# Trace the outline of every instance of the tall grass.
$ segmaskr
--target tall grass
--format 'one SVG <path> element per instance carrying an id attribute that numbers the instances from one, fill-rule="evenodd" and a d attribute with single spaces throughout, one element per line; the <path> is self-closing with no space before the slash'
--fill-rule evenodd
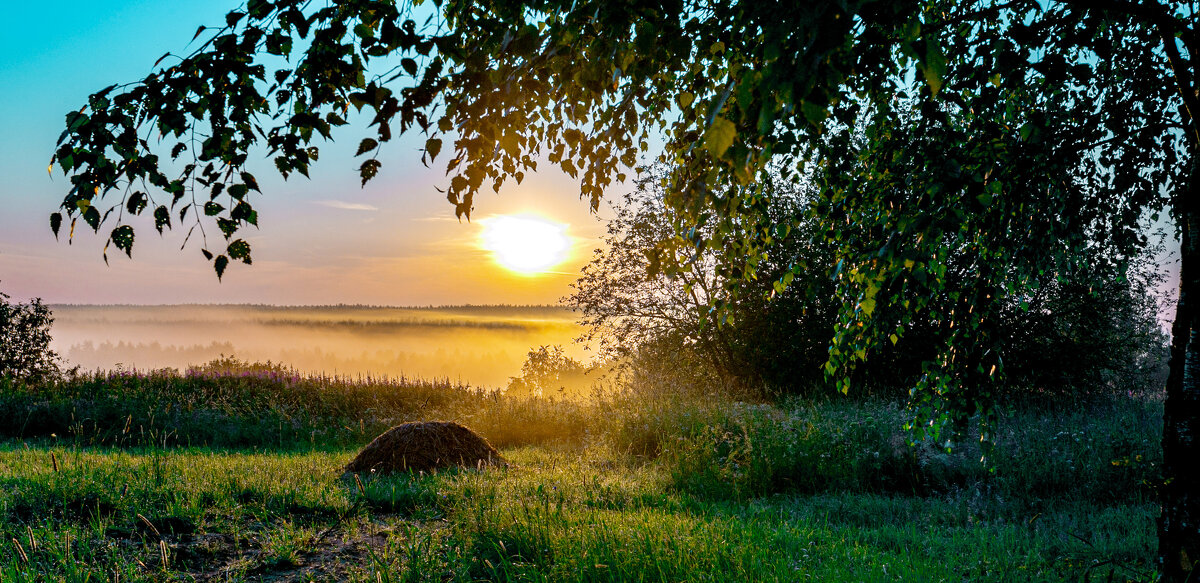
<path id="1" fill-rule="evenodd" d="M 702 412 L 643 412 L 641 425 L 657 435 L 651 441 L 663 444 L 661 454 L 679 488 L 711 497 L 744 498 L 786 491 L 815 492 L 844 491 L 925 495 L 983 487 L 1035 506 L 1047 498 L 1077 497 L 1102 502 L 1152 500 L 1161 461 L 1161 402 L 1113 399 L 1075 408 L 1011 411 L 1001 417 L 993 457 L 983 461 L 978 441 L 968 439 L 950 448 L 927 442 L 911 444 L 902 428 L 906 413 L 899 404 L 883 401 L 830 400 L 818 403 L 793 402 L 779 406 L 734 403 Z"/>
<path id="2" fill-rule="evenodd" d="M 180 373 L 169 371 L 91 373 L 54 383 L 27 385 L 0 379 L 0 437 L 89 446 L 193 446 L 287 450 L 360 446 L 396 423 L 419 420 L 454 420 L 467 425 L 499 447 L 557 444 L 573 447 L 597 443 L 634 460 L 653 461 L 668 469 L 676 489 L 707 497 L 741 499 L 775 493 L 845 491 L 921 495 L 985 486 L 1036 503 L 1040 498 L 1078 496 L 1106 502 L 1152 497 L 1161 455 L 1161 402 L 1143 398 L 1095 398 L 1071 407 L 1021 407 L 1002 416 L 992 458 L 984 465 L 977 442 L 968 439 L 948 450 L 931 443 L 912 444 L 901 428 L 907 415 L 901 403 L 840 398 L 783 401 L 775 404 L 747 403 L 719 393 L 666 392 L 657 382 L 653 390 L 599 393 L 588 399 L 562 399 L 509 395 L 445 381 L 303 375 L 280 365 L 224 359 Z"/>
<path id="3" fill-rule="evenodd" d="M 88 373 L 51 383 L 28 384 L 0 377 L 0 437 L 22 439 L 51 439 L 89 445 L 132 445 L 238 447 L 293 449 L 361 444 L 393 425 L 413 420 L 442 419 L 462 421 L 484 432 L 500 447 L 558 439 L 581 439 L 584 429 L 577 406 L 546 399 L 504 397 L 498 392 L 444 380 L 426 380 L 390 377 L 310 375 L 270 363 L 246 363 L 228 357 L 180 373 L 172 369 L 148 371 L 124 370 Z"/>

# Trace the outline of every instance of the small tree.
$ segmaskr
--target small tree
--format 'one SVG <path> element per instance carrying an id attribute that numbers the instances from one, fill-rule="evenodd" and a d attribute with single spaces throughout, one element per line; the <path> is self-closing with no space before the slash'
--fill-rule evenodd
<path id="1" fill-rule="evenodd" d="M 685 245 L 676 236 L 677 213 L 666 203 L 665 168 L 653 168 L 637 181 L 637 190 L 612 204 L 615 216 L 609 223 L 604 247 L 583 270 L 565 302 L 582 315 L 581 322 L 589 330 L 583 339 L 596 344 L 602 357 L 627 361 L 642 352 L 652 352 L 651 363 L 667 358 L 679 359 L 678 366 L 700 366 L 717 375 L 720 383 L 756 390 L 765 386 L 788 392 L 804 392 L 822 383 L 822 364 L 827 360 L 828 336 L 839 302 L 832 292 L 832 248 L 814 243 L 813 224 L 803 224 L 781 236 L 779 248 L 756 263 L 759 278 L 743 279 L 739 271 L 743 266 L 727 262 L 720 241 L 710 235 L 711 244 L 699 249 Z M 797 186 L 773 183 L 769 187 L 780 192 L 771 202 L 773 211 L 782 216 L 795 215 L 806 202 Z M 788 276 L 789 286 L 775 286 L 799 261 L 811 267 L 799 276 Z"/>
<path id="2" fill-rule="evenodd" d="M 61 360 L 58 354 L 50 348 L 50 328 L 53 322 L 51 311 L 38 297 L 25 304 L 9 303 L 10 296 L 0 292 L 0 375 L 33 382 L 54 378 L 61 374 Z"/>
<path id="3" fill-rule="evenodd" d="M 563 394 L 569 391 L 573 392 L 585 386 L 586 368 L 580 362 L 566 355 L 560 346 L 542 346 L 537 349 L 529 351 L 526 362 L 522 365 L 522 376 L 511 378 L 508 389 L 510 393 L 517 394 L 549 395 L 556 391 Z"/>

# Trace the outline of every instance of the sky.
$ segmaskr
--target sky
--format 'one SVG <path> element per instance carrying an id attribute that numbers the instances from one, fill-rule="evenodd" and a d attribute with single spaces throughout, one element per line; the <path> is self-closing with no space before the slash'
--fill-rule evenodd
<path id="1" fill-rule="evenodd" d="M 382 151 L 383 170 L 366 188 L 360 187 L 352 148 L 367 134 L 362 124 L 340 128 L 331 143 L 320 143 L 321 159 L 312 169 L 310 181 L 298 176 L 285 182 L 271 171 L 256 172 L 264 194 L 253 202 L 259 212 L 259 229 L 240 232 L 253 245 L 254 265 L 233 264 L 219 283 L 196 238 L 181 250 L 186 230 L 178 229 L 159 237 L 148 222 L 133 222 L 138 233 L 131 260 L 111 249 L 107 266 L 100 255 L 111 225 L 98 235 L 82 227 L 71 243 L 55 240 L 47 222 L 70 186 L 59 170 L 49 177 L 46 168 L 68 111 L 80 109 L 89 94 L 111 84 L 142 79 L 165 52 L 182 53 L 199 25 L 218 23 L 237 0 L 70 0 L 63 2 L 17 2 L 7 7 L 0 31 L 0 291 L 21 302 L 37 296 L 47 303 L 108 304 L 244 303 L 304 305 L 329 304 L 421 305 L 554 303 L 570 291 L 569 284 L 598 245 L 605 225 L 579 197 L 578 183 L 545 163 L 519 186 L 510 182 L 496 195 L 490 189 L 478 196 L 471 222 L 458 222 L 449 203 L 434 189 L 448 182 L 441 170 L 419 164 L 420 136 L 393 142 Z M 504 269 L 480 242 L 485 224 L 504 215 L 537 215 L 563 225 L 570 244 L 566 261 L 534 276 Z"/>

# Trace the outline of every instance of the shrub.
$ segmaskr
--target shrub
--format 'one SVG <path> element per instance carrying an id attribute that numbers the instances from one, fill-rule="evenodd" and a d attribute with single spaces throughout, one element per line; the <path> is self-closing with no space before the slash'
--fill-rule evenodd
<path id="1" fill-rule="evenodd" d="M 530 396 L 546 396 L 574 394 L 585 392 L 588 385 L 587 370 L 580 362 L 566 355 L 560 346 L 542 346 L 534 350 L 529 351 L 520 376 L 511 378 L 508 387 L 508 392 L 513 395 Z"/>
<path id="2" fill-rule="evenodd" d="M 37 382 L 58 377 L 62 372 L 61 360 L 57 353 L 50 348 L 50 328 L 53 322 L 51 311 L 37 298 L 23 304 L 9 302 L 10 296 L 0 292 L 0 376 L 6 376 L 28 382 Z"/>

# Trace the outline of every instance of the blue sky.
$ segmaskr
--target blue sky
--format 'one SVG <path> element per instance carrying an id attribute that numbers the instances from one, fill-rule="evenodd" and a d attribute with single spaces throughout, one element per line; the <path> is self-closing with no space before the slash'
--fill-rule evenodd
<path id="1" fill-rule="evenodd" d="M 416 139 L 396 141 L 383 154 L 384 167 L 378 179 L 360 189 L 351 155 L 362 127 L 342 128 L 340 143 L 321 145 L 322 157 L 309 180 L 259 176 L 266 196 L 259 198 L 260 230 L 248 233 L 255 250 L 255 266 L 234 265 L 219 284 L 194 241 L 181 251 L 183 230 L 160 237 L 141 222 L 132 261 L 112 252 L 107 267 L 100 256 L 105 237 L 79 232 L 71 245 L 55 240 L 48 227 L 48 215 L 55 210 L 70 182 L 58 172 L 48 177 L 46 168 L 67 112 L 81 107 L 89 93 L 110 84 L 141 79 L 164 52 L 183 52 L 198 25 L 218 22 L 236 3 L 219 0 L 132 0 L 88 2 L 72 0 L 64 2 L 19 2 L 6 7 L 6 17 L 0 21 L 0 245 L 0 290 L 20 300 L 38 296 L 51 303 L 266 303 L 289 304 L 358 303 L 405 305 L 468 303 L 552 303 L 569 291 L 571 276 L 590 255 L 604 227 L 579 199 L 577 183 L 556 172 L 542 172 L 494 196 L 489 193 L 477 199 L 474 224 L 459 223 L 434 187 L 443 183 L 442 173 L 419 165 Z M 478 248 L 479 220 L 495 215 L 534 212 L 566 224 L 575 240 L 573 259 L 543 277 L 520 276 L 498 269 L 487 252 Z"/>

